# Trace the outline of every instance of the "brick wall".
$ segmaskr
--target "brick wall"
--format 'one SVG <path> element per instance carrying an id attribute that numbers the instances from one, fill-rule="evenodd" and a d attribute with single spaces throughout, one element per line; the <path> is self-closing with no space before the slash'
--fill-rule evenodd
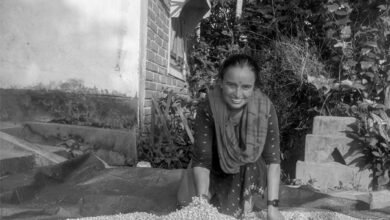
<path id="1" fill-rule="evenodd" d="M 168 89 L 178 93 L 187 94 L 187 89 L 184 88 L 186 83 L 183 79 L 179 79 L 172 76 L 168 73 L 169 39 L 170 20 L 169 16 L 170 0 L 148 0 L 147 11 L 147 23 L 146 34 L 147 38 L 146 49 L 145 69 L 144 84 L 140 88 L 144 87 L 143 111 L 141 110 L 141 127 L 143 136 L 147 135 L 149 132 L 151 120 L 151 108 L 152 104 L 151 97 L 159 97 L 162 90 L 168 88 Z"/>

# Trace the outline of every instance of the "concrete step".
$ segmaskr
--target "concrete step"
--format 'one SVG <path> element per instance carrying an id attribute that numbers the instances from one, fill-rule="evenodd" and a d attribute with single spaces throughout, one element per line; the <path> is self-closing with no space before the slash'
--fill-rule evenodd
<path id="1" fill-rule="evenodd" d="M 19 148 L 11 143 L 7 142 L 0 138 L 0 176 L 25 172 L 32 169 L 36 167 L 47 165 L 45 158 L 40 157 L 29 151 L 24 150 Z M 57 155 L 61 155 L 65 156 L 69 154 L 64 148 L 58 147 L 49 146 L 41 145 L 40 148 L 47 152 L 53 153 Z"/>
<path id="2" fill-rule="evenodd" d="M 370 209 L 385 209 L 390 210 L 390 190 L 382 190 L 378 191 L 370 192 Z"/>
<path id="3" fill-rule="evenodd" d="M 335 189 L 339 188 L 346 189 L 352 189 L 365 191 L 369 190 L 369 186 L 371 181 L 370 174 L 369 170 L 359 171 L 359 168 L 346 166 L 336 162 L 329 162 L 323 163 L 303 161 L 298 161 L 296 167 L 296 179 L 300 179 L 304 183 L 310 183 L 316 188 L 323 192 L 328 192 L 329 189 Z"/>
<path id="4" fill-rule="evenodd" d="M 67 160 L 67 158 L 63 157 L 51 152 L 51 151 L 47 149 L 47 146 L 43 146 L 34 144 L 21 139 L 10 135 L 3 132 L 0 132 L 0 145 L 1 149 L 5 149 L 12 150 L 18 152 L 25 152 L 34 155 L 35 163 L 37 167 L 50 165 L 57 164 L 63 162 Z"/>
<path id="5" fill-rule="evenodd" d="M 65 155 L 66 152 L 64 148 L 44 145 L 39 145 L 30 143 L 26 141 L 22 140 L 2 132 L 0 132 L 0 176 L 28 171 L 36 167 L 46 166 L 63 162 L 68 159 L 58 154 L 61 154 Z"/>
<path id="6" fill-rule="evenodd" d="M 33 154 L 32 153 L 19 148 L 12 144 L 0 138 L 0 176 L 3 176 L 17 173 L 30 170 L 31 169 L 35 167 L 35 158 Z"/>
<path id="7" fill-rule="evenodd" d="M 345 135 L 344 131 L 352 131 L 353 129 L 353 124 L 357 122 L 356 118 L 350 117 L 343 117 L 323 116 L 316 116 L 314 119 L 313 124 L 313 128 L 312 133 L 316 135 L 333 135 L 331 134 L 340 135 Z"/>
<path id="8" fill-rule="evenodd" d="M 351 162 L 357 158 L 361 157 L 363 154 L 361 153 L 363 146 L 357 141 L 351 138 L 345 136 L 339 135 L 306 135 L 305 150 L 305 155 L 304 160 L 308 162 L 338 162 L 342 164 L 355 166 L 357 164 L 351 164 Z"/>

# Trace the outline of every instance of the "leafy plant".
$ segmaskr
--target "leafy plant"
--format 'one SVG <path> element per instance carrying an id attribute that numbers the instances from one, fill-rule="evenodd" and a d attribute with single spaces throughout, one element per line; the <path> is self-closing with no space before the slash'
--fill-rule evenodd
<path id="1" fill-rule="evenodd" d="M 390 187 L 390 177 L 389 179 L 390 165 L 390 118 L 388 117 L 389 111 L 385 109 L 383 105 L 374 105 L 368 102 L 360 103 L 360 111 L 355 112 L 359 120 L 358 127 L 354 132 L 350 132 L 349 135 L 357 140 L 360 140 L 363 147 L 362 153 L 364 154 L 362 156 L 351 162 L 354 163 L 362 169 L 368 169 L 372 170 L 373 174 L 372 186 L 374 190 Z"/>
<path id="2" fill-rule="evenodd" d="M 324 14 L 326 35 L 328 44 L 330 58 L 328 62 L 333 69 L 333 74 L 339 81 L 346 80 L 344 85 L 349 85 L 353 88 L 361 91 L 362 97 L 368 99 L 383 103 L 384 99 L 384 90 L 389 84 L 390 79 L 389 58 L 390 32 L 389 1 L 355 1 L 333 0 L 324 4 L 325 12 Z"/>
<path id="3" fill-rule="evenodd" d="M 150 142 L 144 142 L 139 145 L 139 156 L 140 160 L 150 161 L 153 167 L 172 169 L 175 168 L 186 168 L 189 163 L 191 158 L 193 138 L 192 133 L 192 124 L 194 123 L 195 115 L 196 102 L 187 98 L 181 96 L 171 91 L 165 91 L 164 95 L 159 98 L 153 98 L 151 137 Z"/>

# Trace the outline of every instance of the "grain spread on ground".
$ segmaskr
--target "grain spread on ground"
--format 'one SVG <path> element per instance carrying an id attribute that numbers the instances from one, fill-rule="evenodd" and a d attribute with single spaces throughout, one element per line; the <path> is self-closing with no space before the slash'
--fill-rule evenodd
<path id="1" fill-rule="evenodd" d="M 222 214 L 218 212 L 216 208 L 212 206 L 205 200 L 201 198 L 196 197 L 189 205 L 181 209 L 171 213 L 167 215 L 160 216 L 144 212 L 137 212 L 125 214 L 120 214 L 108 216 L 87 217 L 83 218 L 75 219 L 73 220 L 237 220 L 234 217 Z M 327 211 L 308 211 L 298 210 L 290 211 L 286 210 L 281 212 L 286 220 L 307 220 L 311 219 L 322 220 L 358 220 L 352 217 L 335 212 Z M 257 212 L 255 213 L 251 213 L 241 219 L 248 220 L 259 220 L 266 219 L 266 212 Z"/>

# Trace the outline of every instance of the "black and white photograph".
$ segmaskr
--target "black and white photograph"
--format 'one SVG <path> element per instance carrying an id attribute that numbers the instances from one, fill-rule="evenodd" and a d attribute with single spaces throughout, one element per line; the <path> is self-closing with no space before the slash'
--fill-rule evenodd
<path id="1" fill-rule="evenodd" d="M 9 220 L 361 220 L 390 220 L 390 0 L 0 0 L 0 219 Z"/>

